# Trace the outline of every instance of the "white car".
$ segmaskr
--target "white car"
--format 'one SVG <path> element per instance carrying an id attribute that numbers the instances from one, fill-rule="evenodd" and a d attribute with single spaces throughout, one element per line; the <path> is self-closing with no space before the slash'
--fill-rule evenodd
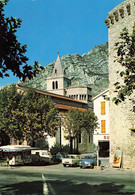
<path id="1" fill-rule="evenodd" d="M 79 162 L 81 161 L 81 156 L 79 155 L 68 155 L 68 156 L 62 159 L 62 163 L 65 168 L 67 165 L 70 166 L 79 166 Z"/>
<path id="2" fill-rule="evenodd" d="M 48 164 L 52 164 L 53 162 L 53 157 L 49 151 L 47 150 L 39 150 L 33 149 L 35 150 L 31 150 L 32 162 L 34 164 L 42 164 L 43 163 Z"/>

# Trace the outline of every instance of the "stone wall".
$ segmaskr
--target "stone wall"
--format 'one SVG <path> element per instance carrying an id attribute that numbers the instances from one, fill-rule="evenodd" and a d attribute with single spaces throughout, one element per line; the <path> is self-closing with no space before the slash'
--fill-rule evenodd
<path id="1" fill-rule="evenodd" d="M 123 155 L 123 167 L 126 168 L 135 167 L 135 164 L 132 164 L 133 160 L 133 156 L 135 156 L 134 143 L 135 139 L 134 135 L 134 131 L 130 131 L 135 127 L 134 121 L 135 115 L 133 111 L 133 103 L 134 95 L 122 103 L 117 106 L 112 102 L 112 98 L 117 95 L 114 92 L 114 83 L 118 81 L 122 83 L 122 79 L 118 76 L 117 71 L 122 69 L 121 65 L 115 62 L 114 61 L 114 56 L 116 56 L 116 54 L 114 50 L 114 45 L 118 40 L 118 38 L 120 34 L 125 27 L 130 31 L 128 32 L 132 32 L 133 27 L 135 20 L 135 0 L 127 0 L 120 4 L 111 11 L 108 14 L 108 16 L 105 22 L 106 22 L 108 28 L 109 34 L 109 79 L 110 97 L 111 101 L 110 102 L 110 134 L 111 154 L 110 163 L 112 163 L 113 157 L 113 155 L 116 150 L 120 150 Z"/>

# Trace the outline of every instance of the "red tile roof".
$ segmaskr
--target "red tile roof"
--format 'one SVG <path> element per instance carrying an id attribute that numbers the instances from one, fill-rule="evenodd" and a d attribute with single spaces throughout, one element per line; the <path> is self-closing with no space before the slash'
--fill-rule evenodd
<path id="1" fill-rule="evenodd" d="M 75 107 L 66 105 L 59 104 L 55 104 L 55 106 L 59 109 L 63 110 L 67 110 L 72 109 L 77 110 L 77 109 L 84 112 L 88 110 L 84 108 Z"/>
<path id="2" fill-rule="evenodd" d="M 85 104 L 86 106 L 87 103 L 77 100 L 64 96 L 56 94 L 55 94 L 48 92 L 35 89 L 32 89 L 36 91 L 35 92 L 43 94 L 49 96 L 57 98 L 64 99 L 70 101 L 77 102 L 83 104 Z M 27 90 L 30 88 L 26 87 L 20 86 L 18 83 L 17 88 L 19 88 L 23 90 Z"/>

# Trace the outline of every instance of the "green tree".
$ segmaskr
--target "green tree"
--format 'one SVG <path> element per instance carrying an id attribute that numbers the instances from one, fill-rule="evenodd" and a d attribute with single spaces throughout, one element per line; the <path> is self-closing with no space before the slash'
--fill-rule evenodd
<path id="1" fill-rule="evenodd" d="M 128 31 L 128 29 L 124 28 L 122 32 L 120 34 L 119 41 L 115 43 L 115 48 L 117 56 L 114 58 L 116 58 L 114 62 L 115 62 L 119 63 L 122 67 L 122 70 L 117 72 L 122 79 L 123 81 L 123 83 L 117 82 L 113 85 L 115 85 L 115 91 L 117 95 L 112 99 L 115 104 L 119 104 L 132 94 L 135 88 L 135 24 L 133 27 L 133 30 L 131 34 Z"/>
<path id="2" fill-rule="evenodd" d="M 1 90 L 0 91 L 0 134 L 5 135 L 7 137 L 20 137 L 22 136 L 22 132 L 18 130 L 18 125 L 15 126 L 13 122 L 14 115 L 13 114 L 13 110 L 16 110 L 18 107 L 18 105 L 22 96 L 21 94 L 17 93 L 15 84 L 10 86 L 11 87 L 5 87 Z M 1 141 L 4 142 L 4 140 Z M 18 123 L 19 125 L 19 120 Z M 2 135 L 1 137 L 3 137 Z"/>
<path id="3" fill-rule="evenodd" d="M 27 93 L 24 94 L 22 99 L 21 100 L 19 107 L 20 112 L 22 116 L 23 126 L 23 134 L 27 141 L 28 139 L 34 147 L 35 143 L 35 141 L 39 138 L 45 138 L 46 136 L 47 135 L 54 136 L 57 130 L 57 124 L 58 122 L 56 117 L 58 112 L 52 100 L 48 97 L 44 95 L 37 93 L 33 90 L 28 90 Z"/>
<path id="4" fill-rule="evenodd" d="M 88 133 L 89 134 L 93 134 L 94 129 L 96 128 L 98 124 L 97 122 L 97 118 L 93 112 L 89 110 L 88 110 L 85 112 L 79 111 L 81 110 L 76 110 L 70 109 L 66 115 L 65 114 L 64 120 L 65 132 L 67 136 L 65 138 L 70 140 L 70 147 L 71 153 L 73 150 L 73 140 L 77 139 L 77 152 L 78 150 L 78 143 L 79 135 L 84 131 Z"/>
<path id="5" fill-rule="evenodd" d="M 49 150 L 49 145 L 47 140 L 43 138 L 39 139 L 37 139 L 35 143 L 35 147 L 37 147 L 41 149 L 42 150 Z"/>
<path id="6" fill-rule="evenodd" d="M 12 71 L 14 75 L 24 80 L 26 77 L 30 79 L 38 73 L 40 69 L 44 69 L 41 67 L 40 67 L 39 63 L 35 61 L 35 63 L 33 66 L 29 66 L 28 63 L 28 59 L 25 55 L 27 46 L 25 45 L 21 46 L 21 43 L 17 40 L 16 33 L 18 28 L 20 28 L 22 20 L 20 18 L 18 19 L 11 17 L 10 18 L 8 17 L 6 18 L 4 13 L 4 6 L 7 5 L 7 4 L 9 0 L 0 0 L 0 77 L 10 76 L 9 75 L 7 71 L 9 70 Z"/>
<path id="7" fill-rule="evenodd" d="M 57 110 L 53 102 L 47 97 L 41 94 L 39 94 L 32 90 L 25 91 L 24 93 L 18 93 L 15 85 L 11 85 L 10 87 L 6 87 L 1 90 L 0 93 L 0 132 L 2 132 L 6 133 L 9 137 L 13 137 L 17 140 L 20 140 L 21 142 L 25 139 L 32 145 L 34 146 L 36 141 L 40 138 L 46 138 L 46 135 L 54 136 L 56 132 L 57 128 L 57 120 L 56 116 L 57 114 Z"/>

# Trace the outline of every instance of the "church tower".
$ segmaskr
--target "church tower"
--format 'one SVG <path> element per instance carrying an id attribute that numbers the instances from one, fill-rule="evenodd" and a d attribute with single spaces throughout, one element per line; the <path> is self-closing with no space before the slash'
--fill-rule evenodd
<path id="1" fill-rule="evenodd" d="M 47 91 L 53 93 L 61 95 L 66 95 L 66 91 L 65 89 L 71 85 L 71 80 L 65 77 L 65 73 L 64 73 L 62 65 L 61 60 L 59 53 L 58 52 L 58 56 L 53 69 L 52 74 L 51 76 L 47 78 Z"/>

